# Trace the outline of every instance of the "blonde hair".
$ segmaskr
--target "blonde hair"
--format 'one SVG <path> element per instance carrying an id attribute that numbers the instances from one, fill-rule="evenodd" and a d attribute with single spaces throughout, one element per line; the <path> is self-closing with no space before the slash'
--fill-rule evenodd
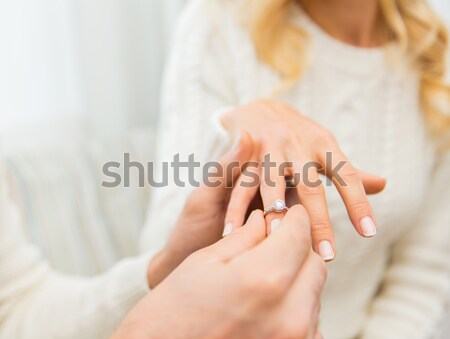
<path id="1" fill-rule="evenodd" d="M 447 134 L 450 130 L 450 87 L 445 84 L 446 62 L 446 56 L 448 45 L 448 34 L 445 26 L 428 4 L 426 0 L 379 0 L 381 9 L 381 21 L 386 31 L 388 42 L 395 42 L 409 56 L 413 66 L 420 73 L 421 89 L 421 103 L 429 125 L 436 134 Z M 250 12 L 250 32 L 259 58 L 278 72 L 285 81 L 289 83 L 297 81 L 308 65 L 308 36 L 300 27 L 288 19 L 295 7 L 299 5 L 297 0 L 247 0 Z"/>

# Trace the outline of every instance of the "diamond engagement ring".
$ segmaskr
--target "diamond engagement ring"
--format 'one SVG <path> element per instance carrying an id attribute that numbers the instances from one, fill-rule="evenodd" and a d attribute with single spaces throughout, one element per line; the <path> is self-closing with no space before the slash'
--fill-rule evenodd
<path id="1" fill-rule="evenodd" d="M 278 213 L 282 213 L 288 211 L 289 209 L 286 205 L 285 201 L 280 199 L 276 199 L 271 206 L 267 207 L 264 211 L 264 216 L 266 216 L 268 214 L 273 212 Z"/>

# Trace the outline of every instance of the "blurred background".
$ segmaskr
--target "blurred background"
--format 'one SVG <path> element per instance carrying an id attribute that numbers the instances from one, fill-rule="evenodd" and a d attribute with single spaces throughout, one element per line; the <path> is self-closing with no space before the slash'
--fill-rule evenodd
<path id="1" fill-rule="evenodd" d="M 153 126 L 157 118 L 160 80 L 165 58 L 170 45 L 170 36 L 184 0 L 38 0 L 15 0 L 11 1 L 0 1 L 0 134 L 4 148 L 23 147 L 42 142 L 69 140 L 90 133 L 97 135 L 109 135 L 122 132 L 138 126 Z"/>
<path id="2" fill-rule="evenodd" d="M 170 49 L 172 33 L 185 0 L 0 0 L 0 145 L 6 153 L 16 198 L 21 209 L 27 236 L 40 247 L 52 266 L 63 272 L 90 275 L 102 272 L 122 257 L 135 254 L 139 231 L 144 221 L 148 194 L 147 190 L 102 190 L 100 168 L 105 161 L 119 160 L 124 151 L 132 152 L 135 158 L 147 161 L 153 160 L 153 134 L 158 119 L 160 84 L 166 58 Z M 450 0 L 431 0 L 432 3 L 450 26 Z M 443 338 L 450 339 L 450 327 Z"/>
<path id="3" fill-rule="evenodd" d="M 170 37 L 178 15 L 185 0 L 38 0 L 0 1 L 0 132 L 4 147 L 16 147 L 30 142 L 35 144 L 42 138 L 55 138 L 59 140 L 79 137 L 85 133 L 94 133 L 98 135 L 109 135 L 140 126 L 153 126 L 157 118 L 160 80 L 165 58 L 170 46 Z M 450 23 L 450 0 L 432 0 L 434 4 Z"/>
<path id="4" fill-rule="evenodd" d="M 170 47 L 171 36 L 184 0 L 0 0 L 0 149 L 5 156 L 13 193 L 20 210 L 25 232 L 30 240 L 38 246 L 55 269 L 69 274 L 92 275 L 105 271 L 121 258 L 137 254 L 139 232 L 144 223 L 149 193 L 147 188 L 106 190 L 101 187 L 103 163 L 110 161 L 123 162 L 123 153 L 132 153 L 132 160 L 153 161 L 154 140 L 153 135 L 158 117 L 160 84 L 166 57 Z"/>

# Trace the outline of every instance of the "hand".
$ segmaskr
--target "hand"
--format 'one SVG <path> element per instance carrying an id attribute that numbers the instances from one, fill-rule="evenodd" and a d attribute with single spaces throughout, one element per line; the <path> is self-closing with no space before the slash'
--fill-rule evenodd
<path id="1" fill-rule="evenodd" d="M 242 187 L 241 179 L 236 183 L 236 187 L 232 194 L 224 226 L 228 229 L 242 224 L 249 206 L 259 189 L 264 207 L 271 206 L 276 199 L 286 200 L 286 178 L 296 173 L 301 174 L 299 182 L 296 182 L 296 191 L 298 198 L 306 209 L 311 220 L 313 247 L 326 261 L 334 259 L 336 251 L 333 232 L 328 212 L 324 188 L 319 179 L 320 172 L 332 179 L 346 206 L 350 218 L 358 233 L 366 238 L 376 235 L 376 223 L 374 214 L 366 194 L 374 194 L 382 191 L 386 184 L 385 179 L 355 169 L 341 150 L 333 136 L 328 130 L 288 106 L 276 101 L 265 100 L 252 103 L 225 114 L 222 120 L 225 127 L 233 134 L 243 130 L 248 131 L 259 146 L 255 150 L 251 160 L 261 163 L 266 155 L 270 153 L 270 160 L 278 166 L 269 169 L 265 167 L 252 169 L 261 179 L 260 187 L 254 185 L 250 188 Z M 280 213 L 269 213 L 266 219 L 269 234 L 272 223 L 279 223 Z M 280 164 L 291 162 L 291 164 L 280 173 Z M 327 153 L 332 154 L 331 161 L 327 161 Z M 335 168 L 341 168 L 336 173 Z M 274 184 L 269 186 L 269 181 Z"/>
<path id="2" fill-rule="evenodd" d="M 237 229 L 219 242 L 192 255 L 132 310 L 118 330 L 113 339 L 147 339 L 160 338 L 183 339 L 204 338 L 227 339 L 258 339 L 287 338 L 310 339 L 321 338 L 317 328 L 320 303 L 319 299 L 326 277 L 326 271 L 323 260 L 312 251 L 308 218 L 306 211 L 298 204 L 289 211 L 278 229 L 266 238 L 265 220 L 261 211 L 253 212 L 246 225 Z"/>
<path id="3" fill-rule="evenodd" d="M 148 278 L 150 287 L 153 288 L 157 285 L 186 258 L 191 254 L 198 250 L 213 244 L 222 237 L 224 220 L 233 185 L 241 173 L 242 167 L 234 167 L 231 171 L 226 170 L 233 163 L 238 163 L 242 166 L 248 161 L 253 151 L 253 142 L 249 134 L 243 133 L 236 146 L 218 162 L 223 171 L 222 175 L 210 180 L 215 185 L 204 185 L 192 192 L 188 198 L 183 210 L 165 247 L 151 262 L 148 269 Z"/>

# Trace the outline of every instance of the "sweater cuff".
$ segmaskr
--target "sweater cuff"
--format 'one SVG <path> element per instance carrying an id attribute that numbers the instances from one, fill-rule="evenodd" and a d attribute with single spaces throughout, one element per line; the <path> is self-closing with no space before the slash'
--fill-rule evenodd
<path id="1" fill-rule="evenodd" d="M 217 133 L 217 138 L 223 141 L 224 142 L 230 142 L 230 137 L 229 133 L 225 127 L 223 126 L 222 121 L 221 119 L 224 114 L 234 109 L 236 107 L 232 106 L 229 106 L 222 108 L 215 111 L 212 116 L 212 125 L 214 128 L 215 133 Z"/>
<path id="2" fill-rule="evenodd" d="M 120 291 L 114 298 L 117 309 L 126 313 L 134 307 L 150 290 L 148 282 L 147 272 L 151 257 L 151 253 L 146 253 L 136 258 L 126 259 L 121 262 L 117 268 L 121 271 L 118 278 L 116 281 L 118 287 L 116 291 Z"/>
<path id="3" fill-rule="evenodd" d="M 217 110 L 212 113 L 210 120 L 210 129 L 208 129 L 207 136 L 206 145 L 208 145 L 206 152 L 206 160 L 217 159 L 221 157 L 231 145 L 232 140 L 230 135 L 227 129 L 223 125 L 221 119 L 224 114 L 234 109 L 234 106 L 227 106 Z"/>

